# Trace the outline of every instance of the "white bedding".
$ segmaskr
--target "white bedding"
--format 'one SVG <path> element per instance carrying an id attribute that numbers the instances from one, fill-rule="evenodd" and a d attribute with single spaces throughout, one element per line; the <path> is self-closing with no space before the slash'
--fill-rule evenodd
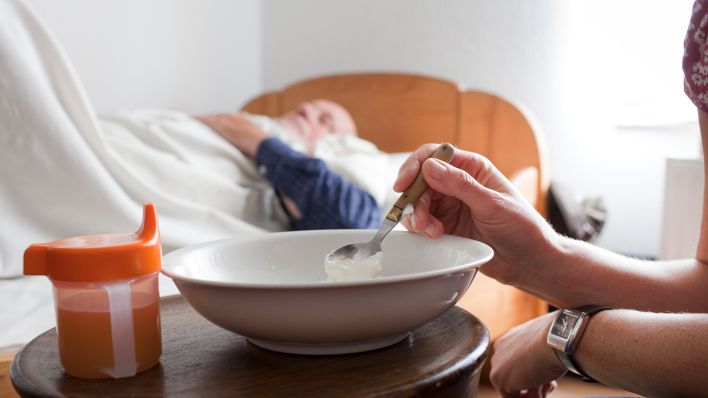
<path id="1" fill-rule="evenodd" d="M 269 184 L 258 175 L 251 162 L 224 140 L 187 114 L 172 110 L 146 110 L 118 112 L 100 117 L 96 115 L 73 68 L 60 47 L 33 14 L 18 0 L 0 0 L 0 278 L 11 278 L 21 275 L 23 250 L 30 244 L 86 234 L 134 231 L 139 227 L 143 203 L 150 201 L 157 205 L 164 253 L 185 245 L 236 235 L 250 235 L 286 229 L 287 220 Z M 353 137 L 331 136 L 315 149 L 315 155 L 324 159 L 334 169 L 371 192 L 384 209 L 388 209 L 395 198 L 391 186 L 399 165 L 407 154 L 385 155 L 368 143 Z M 0 347 L 26 342 L 54 324 L 51 289 L 45 276 L 0 280 Z M 174 293 L 174 287 L 166 284 L 162 293 Z M 258 123 L 268 124 L 267 120 L 252 116 Z"/>

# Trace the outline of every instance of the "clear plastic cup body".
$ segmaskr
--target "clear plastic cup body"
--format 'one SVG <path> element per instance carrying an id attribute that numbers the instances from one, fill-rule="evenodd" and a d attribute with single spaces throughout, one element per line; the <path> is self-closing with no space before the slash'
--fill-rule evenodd
<path id="1" fill-rule="evenodd" d="M 52 281 L 56 308 L 58 342 L 61 364 L 69 375 L 82 378 L 116 378 L 129 377 L 155 366 L 158 362 L 162 351 L 159 303 L 158 274 L 154 273 L 132 279 L 106 282 L 85 283 Z"/>

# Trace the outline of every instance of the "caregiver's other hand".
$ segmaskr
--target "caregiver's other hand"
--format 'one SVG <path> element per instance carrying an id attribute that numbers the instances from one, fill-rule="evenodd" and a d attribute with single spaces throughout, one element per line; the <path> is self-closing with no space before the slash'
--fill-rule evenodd
<path id="1" fill-rule="evenodd" d="M 557 313 L 553 312 L 531 320 L 512 329 L 495 342 L 491 363 L 490 380 L 493 386 L 505 397 L 544 397 L 556 387 L 556 380 L 566 373 L 566 369 L 546 343 L 547 332 Z"/>
<path id="2" fill-rule="evenodd" d="M 404 226 L 411 230 L 436 239 L 445 233 L 479 240 L 491 246 L 495 252 L 495 257 L 481 268 L 484 273 L 504 283 L 527 287 L 524 277 L 535 276 L 534 266 L 538 264 L 548 264 L 558 236 L 550 226 L 489 160 L 478 154 L 457 149 L 450 164 L 428 157 L 437 144 L 426 144 L 417 149 L 402 165 L 393 189 L 401 193 L 411 184 L 421 167 L 425 179 L 430 187 L 416 204 L 414 212 L 402 221 Z"/>
<path id="3" fill-rule="evenodd" d="M 214 114 L 199 116 L 195 117 L 216 132 L 232 144 L 241 152 L 249 158 L 255 157 L 256 152 L 260 143 L 269 136 L 253 123 L 238 113 L 232 113 L 228 114 Z"/>

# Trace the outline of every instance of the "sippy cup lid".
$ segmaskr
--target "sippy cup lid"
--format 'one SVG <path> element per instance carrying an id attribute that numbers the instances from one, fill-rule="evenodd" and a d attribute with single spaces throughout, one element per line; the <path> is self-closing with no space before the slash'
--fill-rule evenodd
<path id="1" fill-rule="evenodd" d="M 156 208 L 153 203 L 145 204 L 142 224 L 137 232 L 89 235 L 53 241 L 48 243 L 32 244 L 24 252 L 24 275 L 46 275 L 52 280 L 71 282 L 87 282 L 121 280 L 154 273 L 160 271 L 162 258 Z"/>

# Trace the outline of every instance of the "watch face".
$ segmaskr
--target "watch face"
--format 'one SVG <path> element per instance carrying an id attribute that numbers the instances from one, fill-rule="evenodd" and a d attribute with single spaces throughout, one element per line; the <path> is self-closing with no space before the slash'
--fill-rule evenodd
<path id="1" fill-rule="evenodd" d="M 577 322 L 579 318 L 579 314 L 567 311 L 564 310 L 561 314 L 557 323 L 553 323 L 552 334 L 560 337 L 564 339 L 568 339 L 572 330 Z"/>

